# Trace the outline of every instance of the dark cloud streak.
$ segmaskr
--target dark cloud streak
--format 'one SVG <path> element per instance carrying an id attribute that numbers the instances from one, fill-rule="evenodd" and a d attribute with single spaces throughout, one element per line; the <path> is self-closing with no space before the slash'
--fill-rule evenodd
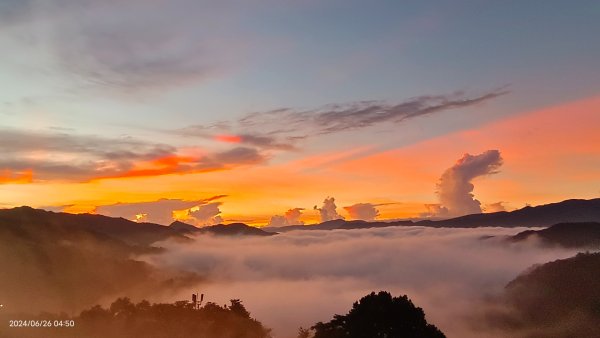
<path id="1" fill-rule="evenodd" d="M 298 149 L 296 143 L 300 140 L 310 137 L 363 129 L 387 123 L 396 124 L 406 122 L 412 119 L 455 109 L 472 107 L 509 93 L 507 89 L 501 88 L 478 96 L 468 97 L 460 92 L 449 95 L 423 96 L 412 98 L 397 104 L 392 104 L 376 101 L 364 101 L 347 104 L 329 105 L 317 110 L 300 111 L 289 108 L 284 108 L 262 112 L 251 113 L 239 119 L 233 123 L 222 123 L 208 126 L 192 125 L 172 132 L 176 134 L 190 137 L 213 138 L 221 132 L 232 133 L 239 138 L 239 142 L 264 149 L 287 150 L 293 150 Z"/>
<path id="2" fill-rule="evenodd" d="M 128 138 L 111 138 L 98 136 L 12 129 L 0 129 L 0 151 L 3 155 L 0 161 L 0 169 L 15 172 L 31 170 L 36 180 L 86 181 L 101 178 L 111 178 L 141 176 L 156 176 L 175 173 L 188 173 L 228 169 L 235 166 L 263 163 L 267 158 L 255 148 L 238 146 L 227 150 L 206 153 L 201 156 L 190 156 L 180 155 L 178 147 Z M 137 167 L 141 163 L 146 164 L 149 169 Z"/>

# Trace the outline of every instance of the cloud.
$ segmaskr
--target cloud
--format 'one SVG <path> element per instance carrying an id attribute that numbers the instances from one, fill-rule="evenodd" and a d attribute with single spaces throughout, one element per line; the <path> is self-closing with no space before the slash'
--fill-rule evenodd
<path id="1" fill-rule="evenodd" d="M 262 149 L 279 150 L 287 151 L 298 150 L 294 142 L 299 138 L 291 137 L 277 137 L 259 132 L 252 132 L 236 134 L 229 133 L 232 127 L 227 123 L 221 123 L 207 126 L 198 125 L 194 125 L 169 132 L 180 136 L 189 137 L 194 137 L 213 140 L 218 142 L 238 144 L 242 144 L 255 147 Z"/>
<path id="2" fill-rule="evenodd" d="M 281 226 L 298 225 L 302 225 L 305 223 L 299 219 L 302 215 L 303 208 L 294 208 L 288 210 L 283 216 L 277 215 L 272 216 L 267 226 L 271 226 L 276 227 Z"/>
<path id="3" fill-rule="evenodd" d="M 0 184 L 22 184 L 31 183 L 33 180 L 33 170 L 29 169 L 18 171 L 3 169 L 5 170 L 0 170 Z"/>
<path id="4" fill-rule="evenodd" d="M 374 204 L 368 203 L 359 203 L 352 205 L 343 208 L 349 213 L 351 219 L 356 219 L 360 220 L 371 221 L 375 220 L 375 218 L 379 216 L 379 211 Z"/>
<path id="5" fill-rule="evenodd" d="M 418 215 L 421 217 L 426 218 L 445 217 L 449 215 L 448 209 L 443 206 L 439 204 L 425 204 L 424 207 L 425 207 L 427 211 Z"/>
<path id="6" fill-rule="evenodd" d="M 489 294 L 500 292 L 509 281 L 534 264 L 572 256 L 576 250 L 554 248 L 544 249 L 531 243 L 508 244 L 495 239 L 481 240 L 485 236 L 499 236 L 516 234 L 524 229 L 492 228 L 462 229 L 413 227 L 393 227 L 374 229 L 321 231 L 293 231 L 266 238 L 221 238 L 209 236 L 199 236 L 191 243 L 161 243 L 167 250 L 164 254 L 147 257 L 147 261 L 161 267 L 190 270 L 207 277 L 207 281 L 195 286 L 205 294 L 207 300 L 220 304 L 232 298 L 240 298 L 255 317 L 274 329 L 275 337 L 288 338 L 295 337 L 299 326 L 307 327 L 319 321 L 329 320 L 335 313 L 346 313 L 354 301 L 372 291 L 388 290 L 395 294 L 406 294 L 425 311 L 428 320 L 439 327 L 450 337 L 480 337 L 482 330 L 473 328 L 473 316 L 481 313 L 483 300 Z M 187 292 L 165 300 L 188 299 Z"/>
<path id="7" fill-rule="evenodd" d="M 178 220 L 198 226 L 205 226 L 218 224 L 223 222 L 223 218 L 219 215 L 221 214 L 220 205 L 222 205 L 222 202 L 212 202 L 195 206 L 189 209 L 185 210 L 183 215 L 178 215 L 177 218 Z"/>
<path id="8" fill-rule="evenodd" d="M 452 95 L 422 96 L 410 99 L 396 104 L 374 101 L 365 101 L 346 104 L 329 105 L 317 110 L 301 111 L 285 108 L 264 112 L 252 113 L 239 120 L 239 124 L 247 128 L 258 127 L 273 134 L 289 134 L 296 130 L 310 130 L 312 134 L 326 134 L 350 130 L 360 129 L 383 123 L 400 123 L 416 117 L 432 114 L 448 110 L 473 106 L 498 97 L 507 94 L 507 90 L 497 90 L 479 96 L 467 97 L 462 93 L 457 93 Z"/>
<path id="9" fill-rule="evenodd" d="M 189 173 L 227 169 L 237 166 L 264 162 L 267 158 L 256 149 L 240 146 L 217 152 L 203 152 L 199 155 L 199 148 L 192 148 L 196 153 L 187 154 L 170 145 L 148 142 L 127 137 L 115 138 L 44 131 L 34 131 L 4 128 L 0 130 L 0 151 L 3 155 L 0 161 L 0 176 L 23 179 L 27 177 L 39 180 L 52 180 L 85 181 L 110 178 L 155 176 L 178 173 Z"/>
<path id="10" fill-rule="evenodd" d="M 308 137 L 362 129 L 386 123 L 402 123 L 411 119 L 455 109 L 475 106 L 508 93 L 505 89 L 500 89 L 477 96 L 467 96 L 462 93 L 457 93 L 449 95 L 427 96 L 415 97 L 399 103 L 393 104 L 376 101 L 365 101 L 343 104 L 332 104 L 318 109 L 304 111 L 287 108 L 283 108 L 262 112 L 251 113 L 235 121 L 216 124 L 206 126 L 200 125 L 193 125 L 170 132 L 180 135 L 191 137 L 211 138 L 220 141 L 240 143 L 266 149 L 287 150 L 297 150 L 297 142 Z"/>
<path id="11" fill-rule="evenodd" d="M 220 213 L 218 207 L 222 202 L 213 202 L 226 196 L 221 195 L 201 200 L 195 200 L 189 201 L 177 199 L 161 199 L 156 201 L 131 203 L 120 203 L 108 205 L 96 206 L 95 213 L 113 217 L 121 217 L 129 220 L 150 222 L 165 225 L 172 223 L 174 219 L 189 220 L 189 219 L 206 222 Z"/>
<path id="12" fill-rule="evenodd" d="M 321 209 L 314 205 L 314 209 L 319 211 L 321 220 L 321 222 L 331 221 L 332 220 L 343 219 L 344 217 L 337 213 L 337 207 L 335 203 L 335 198 L 331 197 L 327 197 L 323 202 Z"/>
<path id="13" fill-rule="evenodd" d="M 231 24 L 243 9 L 214 2 L 204 3 L 182 0 L 152 2 L 135 0 L 125 3 L 118 1 L 81 0 L 19 1 L 10 0 L 1 2 L 0 15 L 4 25 L 9 25 L 22 31 L 16 35 L 30 38 L 22 45 L 27 48 L 39 48 L 54 57 L 60 70 L 66 71 L 70 78 L 85 88 L 103 89 L 115 94 L 156 94 L 188 84 L 198 83 L 219 76 L 240 64 L 251 36 L 247 30 L 243 32 L 235 25 Z M 44 33 L 32 28 L 40 25 L 44 26 Z M 33 45 L 29 40 L 38 41 Z M 245 32 L 244 39 L 239 38 Z"/>
<path id="14" fill-rule="evenodd" d="M 491 213 L 496 212 L 507 211 L 506 207 L 502 204 L 505 202 L 497 202 L 495 203 L 487 204 L 482 208 L 484 212 Z"/>
<path id="15" fill-rule="evenodd" d="M 473 192 L 474 186 L 471 181 L 477 177 L 494 174 L 503 163 L 499 150 L 489 150 L 481 154 L 477 155 L 466 154 L 443 173 L 437 186 L 437 192 L 439 199 L 441 205 L 437 208 L 441 215 L 462 215 L 482 212 L 481 206 L 481 202 L 474 198 Z"/>
<path id="16" fill-rule="evenodd" d="M 17 23 L 26 19 L 31 12 L 32 2 L 31 0 L 4 0 L 0 2 L 0 25 L 2 26 L 11 25 Z"/>

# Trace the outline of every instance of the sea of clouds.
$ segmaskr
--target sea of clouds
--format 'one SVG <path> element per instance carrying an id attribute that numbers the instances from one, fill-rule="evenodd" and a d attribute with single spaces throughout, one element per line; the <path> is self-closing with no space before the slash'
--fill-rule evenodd
<path id="1" fill-rule="evenodd" d="M 489 228 L 461 229 L 417 227 L 388 227 L 372 229 L 320 231 L 293 231 L 269 237 L 232 237 L 199 235 L 190 243 L 170 242 L 161 243 L 167 250 L 164 254 L 147 256 L 145 260 L 160 267 L 190 270 L 205 276 L 206 280 L 192 290 L 176 295 L 175 299 L 189 299 L 192 292 L 204 293 L 207 301 L 224 304 L 233 298 L 240 298 L 254 317 L 273 329 L 274 336 L 282 338 L 295 337 L 299 326 L 308 327 L 319 321 L 329 321 L 334 314 L 345 314 L 356 300 L 372 291 L 386 290 L 395 295 L 407 294 L 416 305 L 424 309 L 428 321 L 436 325 L 450 337 L 494 337 L 494 332 L 482 333 L 480 317 L 484 310 L 483 299 L 500 292 L 507 283 L 532 266 L 575 255 L 577 249 L 543 248 L 535 242 L 509 243 L 502 239 L 526 229 L 522 228 Z"/>

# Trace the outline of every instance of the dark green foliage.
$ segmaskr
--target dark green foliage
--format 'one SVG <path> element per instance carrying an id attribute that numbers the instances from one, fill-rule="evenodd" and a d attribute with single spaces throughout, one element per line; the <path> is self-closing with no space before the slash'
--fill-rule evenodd
<path id="1" fill-rule="evenodd" d="M 380 337 L 393 338 L 442 338 L 446 336 L 435 326 L 427 323 L 423 310 L 412 303 L 407 296 L 392 297 L 390 293 L 382 291 L 378 293 L 372 293 L 355 302 L 349 313 L 345 315 L 335 315 L 332 321 L 325 323 L 319 322 L 312 328 L 315 332 L 314 338 L 376 338 Z"/>
<path id="2" fill-rule="evenodd" d="M 184 301 L 177 302 L 170 304 L 151 304 L 145 300 L 135 304 L 127 298 L 119 298 L 106 309 L 98 305 L 81 312 L 79 316 L 73 318 L 76 327 L 65 328 L 12 328 L 3 333 L 0 328 L 0 336 L 10 333 L 22 338 L 39 337 L 55 338 L 75 337 L 98 338 L 134 338 L 138 337 L 151 338 L 270 338 L 270 330 L 266 328 L 258 321 L 252 318 L 239 300 L 233 300 L 230 307 L 222 307 L 210 302 L 198 309 L 194 309 L 191 303 Z M 65 319 L 64 315 L 43 314 L 39 319 Z"/>

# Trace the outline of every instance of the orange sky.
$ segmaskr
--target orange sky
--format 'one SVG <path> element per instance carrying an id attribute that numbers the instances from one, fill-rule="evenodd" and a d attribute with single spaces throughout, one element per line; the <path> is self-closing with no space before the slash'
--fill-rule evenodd
<path id="1" fill-rule="evenodd" d="M 329 195 L 335 197 L 339 212 L 346 216 L 342 207 L 358 203 L 390 204 L 379 207 L 382 218 L 414 217 L 425 211 L 424 203 L 436 203 L 435 186 L 442 172 L 465 153 L 478 154 L 489 149 L 499 149 L 505 161 L 498 174 L 476 179 L 474 194 L 484 205 L 502 201 L 510 209 L 523 207 L 527 202 L 534 205 L 571 198 L 595 198 L 600 194 L 600 95 L 590 98 L 511 116 L 477 128 L 448 134 L 407 146 L 376 153 L 374 145 L 303 156 L 283 163 L 239 166 L 232 169 L 194 173 L 161 175 L 181 163 L 188 161 L 188 157 L 163 159 L 140 164 L 138 169 L 122 178 L 96 179 L 84 183 L 42 182 L 31 181 L 30 173 L 17 174 L 0 172 L 0 202 L 10 201 L 10 205 L 55 206 L 68 205 L 67 211 L 91 211 L 98 205 L 158 200 L 162 198 L 194 200 L 223 194 L 221 209 L 225 221 L 241 220 L 257 224 L 265 224 L 271 216 L 295 207 L 306 208 L 302 219 L 308 222 L 317 221 L 317 212 L 311 209 Z"/>

